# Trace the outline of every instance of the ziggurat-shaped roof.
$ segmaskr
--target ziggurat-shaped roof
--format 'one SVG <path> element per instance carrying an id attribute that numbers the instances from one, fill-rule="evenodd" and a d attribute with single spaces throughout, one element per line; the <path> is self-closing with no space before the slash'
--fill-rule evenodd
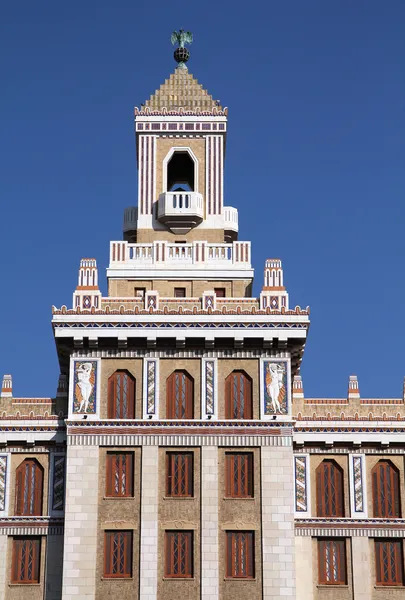
<path id="1" fill-rule="evenodd" d="M 214 100 L 213 98 L 193 76 L 186 68 L 178 68 L 170 76 L 150 98 L 145 102 L 145 106 L 153 110 L 161 111 L 164 107 L 168 110 L 178 110 L 182 108 L 189 111 L 194 111 L 199 110 L 203 111 L 222 110 L 219 101 Z"/>

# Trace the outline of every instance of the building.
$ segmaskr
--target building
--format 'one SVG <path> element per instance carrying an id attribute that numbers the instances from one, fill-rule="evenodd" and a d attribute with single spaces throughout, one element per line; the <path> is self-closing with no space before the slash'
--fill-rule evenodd
<path id="1" fill-rule="evenodd" d="M 15 398 L 10 375 L 4 376 L 0 404 L 0 598 L 7 600 L 103 600 L 109 598 L 149 600 L 205 599 L 383 600 L 405 598 L 403 545 L 405 500 L 404 473 L 404 399 L 361 399 L 356 376 L 350 377 L 347 399 L 305 398 L 299 372 L 309 326 L 309 309 L 290 308 L 280 259 L 266 260 L 261 296 L 253 298 L 250 242 L 238 240 L 238 210 L 225 204 L 223 181 L 228 112 L 187 71 L 188 51 L 179 32 L 176 70 L 135 114 L 139 182 L 138 206 L 125 210 L 123 241 L 111 241 L 107 297 L 101 295 L 95 258 L 82 259 L 72 307 L 54 308 L 52 320 L 61 373 L 56 398 Z"/>

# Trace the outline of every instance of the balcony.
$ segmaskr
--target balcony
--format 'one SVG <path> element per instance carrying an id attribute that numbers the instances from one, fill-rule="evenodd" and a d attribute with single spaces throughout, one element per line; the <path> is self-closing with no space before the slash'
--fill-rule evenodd
<path id="1" fill-rule="evenodd" d="M 174 234 L 185 234 L 192 228 L 201 223 L 203 219 L 203 199 L 200 193 L 188 191 L 178 191 L 174 192 L 165 192 L 160 194 L 158 202 L 158 220 L 169 228 Z"/>
<path id="2" fill-rule="evenodd" d="M 224 227 L 225 241 L 230 243 L 237 240 L 238 230 L 238 212 L 236 208 L 232 207 L 226 207 L 226 205 L 223 209 L 224 219 Z"/>
<path id="3" fill-rule="evenodd" d="M 176 276 L 202 277 L 207 278 L 220 276 L 225 279 L 238 277 L 247 278 L 253 277 L 253 272 L 251 264 L 251 252 L 250 243 L 237 241 L 229 244 L 223 243 L 209 243 L 205 241 L 197 241 L 190 243 L 172 243 L 165 241 L 156 241 L 152 243 L 138 243 L 132 244 L 125 241 L 112 241 L 110 247 L 110 261 L 107 277 L 140 277 L 151 276 L 168 278 Z"/>

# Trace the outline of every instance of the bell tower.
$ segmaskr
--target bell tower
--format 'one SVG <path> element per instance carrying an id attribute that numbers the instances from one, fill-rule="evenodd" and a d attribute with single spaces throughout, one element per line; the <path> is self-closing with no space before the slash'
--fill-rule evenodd
<path id="1" fill-rule="evenodd" d="M 138 207 L 125 209 L 124 236 L 129 241 L 150 242 L 156 239 L 165 239 L 169 241 L 185 240 L 206 239 L 213 242 L 229 242 L 237 239 L 238 225 L 238 216 L 236 208 L 224 206 L 224 192 L 223 177 L 227 124 L 227 108 L 223 108 L 188 71 L 186 64 L 190 53 L 183 45 L 192 40 L 192 35 L 180 30 L 171 40 L 179 45 L 174 54 L 178 65 L 175 71 L 140 108 L 135 107 L 135 127 L 138 169 Z"/>

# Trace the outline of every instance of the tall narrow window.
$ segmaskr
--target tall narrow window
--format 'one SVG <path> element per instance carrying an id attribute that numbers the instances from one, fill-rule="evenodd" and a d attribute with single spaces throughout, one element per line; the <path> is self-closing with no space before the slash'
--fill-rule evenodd
<path id="1" fill-rule="evenodd" d="M 380 460 L 372 471 L 373 509 L 374 513 L 373 517 L 390 518 L 400 517 L 400 502 L 399 479 L 399 471 L 389 460 Z"/>
<path id="2" fill-rule="evenodd" d="M 166 385 L 167 391 L 166 416 L 170 419 L 193 419 L 193 393 L 194 383 L 192 378 L 184 371 L 176 371 L 168 377 Z"/>
<path id="3" fill-rule="evenodd" d="M 251 453 L 226 453 L 225 459 L 226 465 L 226 496 L 234 498 L 246 498 L 253 497 L 253 454 Z"/>
<path id="4" fill-rule="evenodd" d="M 235 532 L 226 532 L 226 577 L 231 578 L 244 578 L 248 579 L 254 577 L 254 532 L 246 531 L 239 531 Z"/>
<path id="5" fill-rule="evenodd" d="M 105 537 L 104 560 L 104 577 L 109 578 L 128 578 L 132 577 L 132 557 L 133 535 L 132 531 L 105 531 Z"/>
<path id="6" fill-rule="evenodd" d="M 319 583 L 325 585 L 344 585 L 347 583 L 346 568 L 346 544 L 345 540 L 327 539 L 322 540 L 318 540 L 318 551 L 319 573 Z"/>
<path id="7" fill-rule="evenodd" d="M 402 540 L 383 540 L 375 541 L 376 576 L 376 581 L 377 585 L 386 586 L 404 586 L 403 555 Z"/>
<path id="8" fill-rule="evenodd" d="M 342 470 L 334 460 L 324 460 L 318 467 L 316 471 L 317 514 L 318 517 L 344 517 L 343 487 L 343 474 Z"/>
<path id="9" fill-rule="evenodd" d="M 108 452 L 106 458 L 106 497 L 128 497 L 133 495 L 133 454 L 124 452 Z"/>
<path id="10" fill-rule="evenodd" d="M 165 531 L 165 576 L 172 578 L 189 578 L 193 577 L 193 531 Z"/>
<path id="11" fill-rule="evenodd" d="M 250 378 L 242 371 L 233 371 L 227 378 L 225 384 L 225 417 L 228 419 L 252 419 L 252 383 Z"/>
<path id="12" fill-rule="evenodd" d="M 166 495 L 169 497 L 193 497 L 193 454 L 190 452 L 168 452 L 166 455 Z"/>
<path id="13" fill-rule="evenodd" d="M 35 459 L 25 459 L 16 470 L 16 484 L 15 515 L 33 516 L 37 516 L 41 515 L 42 511 L 43 481 L 43 469 Z"/>
<path id="14" fill-rule="evenodd" d="M 126 371 L 117 371 L 108 379 L 108 418 L 113 419 L 133 419 L 135 414 L 135 379 Z"/>
<path id="15" fill-rule="evenodd" d="M 13 538 L 12 553 L 12 567 L 11 582 L 21 584 L 32 584 L 39 583 L 40 551 L 40 538 L 19 538 Z"/>

